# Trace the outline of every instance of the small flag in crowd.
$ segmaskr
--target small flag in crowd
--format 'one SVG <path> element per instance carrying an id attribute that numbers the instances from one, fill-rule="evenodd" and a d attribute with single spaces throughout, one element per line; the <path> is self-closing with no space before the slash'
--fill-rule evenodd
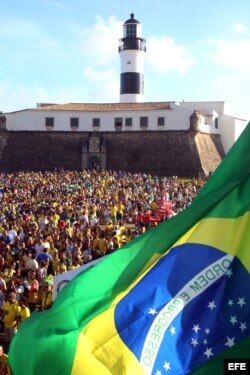
<path id="1" fill-rule="evenodd" d="M 40 313 L 33 313 L 31 317 L 23 322 L 11 345 L 9 356 L 9 365 L 13 375 L 50 374 L 122 375 L 147 374 L 159 375 L 172 374 L 223 374 L 223 358 L 249 357 L 250 349 L 250 274 L 250 155 L 249 151 L 250 137 L 250 123 L 236 143 L 188 209 L 137 238 L 99 263 L 76 276 L 58 295 L 51 309 Z"/>

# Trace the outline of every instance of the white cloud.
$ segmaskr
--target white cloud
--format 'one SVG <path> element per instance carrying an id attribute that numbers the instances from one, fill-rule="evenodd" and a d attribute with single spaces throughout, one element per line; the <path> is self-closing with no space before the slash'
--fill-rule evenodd
<path id="1" fill-rule="evenodd" d="M 90 86 L 88 90 L 87 101 L 91 100 L 95 102 L 107 102 L 113 101 L 117 102 L 119 99 L 118 92 L 119 94 L 119 73 L 114 69 L 106 67 L 92 66 L 88 66 L 84 71 L 85 78 L 94 84 Z"/>
<path id="2" fill-rule="evenodd" d="M 167 73 L 171 71 L 176 71 L 181 74 L 186 74 L 187 72 L 195 62 L 191 55 L 185 47 L 176 45 L 173 39 L 163 36 L 158 38 L 154 37 L 149 38 L 147 42 L 147 61 L 152 67 L 156 71 L 160 73 Z"/>
<path id="3" fill-rule="evenodd" d="M 246 27 L 242 24 L 238 22 L 236 23 L 235 24 L 233 28 L 235 32 L 240 33 L 244 33 L 248 32 L 248 31 L 247 27 Z"/>
<path id="4" fill-rule="evenodd" d="M 108 64 L 118 58 L 118 41 L 121 37 L 122 27 L 122 22 L 118 20 L 112 15 L 106 22 L 101 16 L 96 16 L 96 22 L 93 27 L 84 29 L 81 36 L 82 42 L 82 50 L 86 58 L 94 60 L 94 65 L 103 65 Z"/>
<path id="5" fill-rule="evenodd" d="M 122 35 L 122 21 L 117 20 L 113 15 L 106 21 L 100 16 L 96 16 L 96 21 L 92 28 L 84 29 L 81 35 L 81 47 L 86 59 L 83 74 L 85 79 L 91 84 L 87 86 L 86 96 L 82 97 L 82 101 L 86 100 L 96 102 L 115 101 L 115 102 L 119 101 L 119 77 L 118 64 L 119 60 L 118 49 L 118 42 Z"/>
<path id="6" fill-rule="evenodd" d="M 215 61 L 217 64 L 221 64 L 229 67 L 239 71 L 243 73 L 250 73 L 250 40 L 245 39 L 245 40 L 234 41 L 230 41 L 220 40 L 216 42 L 216 52 Z"/>

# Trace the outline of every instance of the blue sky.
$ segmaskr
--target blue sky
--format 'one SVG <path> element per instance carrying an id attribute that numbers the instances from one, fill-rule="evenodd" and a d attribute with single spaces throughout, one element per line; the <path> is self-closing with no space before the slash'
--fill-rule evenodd
<path id="1" fill-rule="evenodd" d="M 250 119 L 250 0 L 123 0 L 94 0 L 90 1 L 76 0 L 0 0 L 1 21 L 0 26 L 0 111 L 6 112 L 33 107 L 39 102 L 67 103 L 72 102 L 119 102 L 120 58 L 118 54 L 118 41 L 122 36 L 122 25 L 130 16 L 133 11 L 136 17 L 142 24 L 143 36 L 147 42 L 144 77 L 145 85 L 144 101 L 226 101 L 226 113 L 242 118 Z"/>

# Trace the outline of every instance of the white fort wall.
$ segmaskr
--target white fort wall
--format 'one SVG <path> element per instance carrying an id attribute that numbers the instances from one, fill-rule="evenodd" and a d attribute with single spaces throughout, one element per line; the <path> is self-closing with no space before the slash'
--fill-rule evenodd
<path id="1" fill-rule="evenodd" d="M 47 106 L 46 108 L 41 107 L 8 113 L 5 113 L 6 119 L 6 128 L 10 131 L 45 131 L 50 130 L 55 132 L 58 131 L 73 131 L 70 125 L 71 118 L 79 118 L 79 127 L 74 130 L 91 132 L 95 131 L 108 132 L 116 131 L 115 124 L 115 119 L 118 118 L 122 119 L 122 127 L 118 130 L 125 131 L 162 131 L 166 130 L 179 131 L 187 131 L 190 127 L 190 117 L 195 109 L 199 114 L 199 131 L 209 134 L 217 134 L 221 135 L 221 141 L 226 154 L 229 150 L 246 126 L 248 121 L 232 117 L 224 114 L 224 102 L 167 102 L 159 105 L 164 108 L 159 108 L 152 109 L 152 103 L 136 104 L 137 109 L 133 109 L 133 104 L 127 106 L 123 109 L 122 105 L 118 110 L 119 104 L 100 104 L 98 110 L 91 109 L 91 104 L 89 110 L 84 109 L 69 110 L 68 106 L 72 107 L 72 105 L 56 105 L 57 108 Z M 46 128 L 45 122 L 47 117 L 51 117 L 55 120 L 53 128 Z M 147 117 L 148 127 L 141 126 L 141 117 Z M 125 126 L 125 118 L 132 118 L 132 126 Z M 93 126 L 93 119 L 99 119 L 101 124 L 97 127 Z M 158 117 L 164 117 L 164 125 L 158 125 Z M 109 110 L 102 110 L 105 106 Z M 79 105 L 86 108 L 87 105 Z"/>
<path id="2" fill-rule="evenodd" d="M 221 139 L 222 143 L 225 153 L 227 153 L 245 128 L 247 124 L 247 122 L 243 120 L 239 119 L 226 115 L 222 115 L 221 118 L 220 126 L 221 130 Z"/>
<path id="3" fill-rule="evenodd" d="M 190 125 L 189 119 L 192 113 L 192 110 L 187 110 L 177 106 L 177 108 L 167 110 L 141 111 L 133 111 L 97 112 L 67 111 L 60 111 L 32 109 L 18 112 L 14 112 L 10 114 L 6 114 L 7 122 L 7 130 L 24 131 L 46 131 L 45 121 L 46 117 L 54 117 L 54 124 L 53 131 L 71 131 L 70 123 L 70 119 L 75 117 L 79 119 L 79 124 L 78 131 L 115 131 L 115 118 L 122 118 L 123 125 L 121 130 L 132 131 L 145 130 L 145 127 L 140 126 L 140 117 L 148 117 L 148 125 L 146 129 L 151 131 L 164 130 L 188 130 Z M 93 121 L 94 117 L 100 119 L 100 127 L 93 127 Z M 164 117 L 165 121 L 165 125 L 158 126 L 158 117 Z M 132 118 L 132 126 L 125 126 L 125 118 Z"/>

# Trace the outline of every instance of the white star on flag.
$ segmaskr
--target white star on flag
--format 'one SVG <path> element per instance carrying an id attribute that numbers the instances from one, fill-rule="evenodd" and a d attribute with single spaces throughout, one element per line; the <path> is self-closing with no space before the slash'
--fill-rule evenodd
<path id="1" fill-rule="evenodd" d="M 235 337 L 231 338 L 227 337 L 227 343 L 226 341 L 225 346 L 231 347 L 236 344 L 235 343 L 235 341 L 234 343 Z"/>
<path id="2" fill-rule="evenodd" d="M 195 325 L 194 323 L 192 330 L 194 330 L 196 333 L 200 330 L 202 329 L 199 327 L 199 324 Z"/>
<path id="3" fill-rule="evenodd" d="M 158 313 L 155 309 L 150 308 L 148 313 L 154 316 L 154 315 Z"/>
<path id="4" fill-rule="evenodd" d="M 239 299 L 237 303 L 238 304 L 241 306 L 242 309 L 242 306 L 246 304 L 245 299 L 244 301 L 244 297 L 240 298 L 239 296 Z"/>
<path id="5" fill-rule="evenodd" d="M 192 338 L 191 345 L 195 346 L 194 347 L 199 344 L 197 339 Z"/>
<path id="6" fill-rule="evenodd" d="M 205 331 L 206 334 L 209 334 L 210 333 L 210 329 L 208 328 L 206 328 Z"/>
<path id="7" fill-rule="evenodd" d="M 210 301 L 207 307 L 208 309 L 209 307 L 212 311 L 215 307 L 216 309 L 215 301 L 211 301 L 211 303 Z"/>
<path id="8" fill-rule="evenodd" d="M 171 327 L 170 331 L 172 335 L 176 334 L 176 328 L 172 326 Z"/>
<path id="9" fill-rule="evenodd" d="M 239 330 L 240 328 L 242 332 L 246 329 L 247 329 L 246 323 L 240 323 L 240 325 Z"/>
<path id="10" fill-rule="evenodd" d="M 237 323 L 238 322 L 236 318 L 236 316 L 231 316 L 230 319 L 230 321 L 233 325 Z"/>
<path id="11" fill-rule="evenodd" d="M 207 356 L 208 360 L 209 358 L 209 357 L 213 355 L 212 350 L 212 348 L 207 348 L 205 352 L 203 354 Z"/>
<path id="12" fill-rule="evenodd" d="M 234 304 L 233 301 L 234 300 L 228 300 L 228 305 L 231 306 Z"/>
<path id="13" fill-rule="evenodd" d="M 228 269 L 225 273 L 225 274 L 229 279 L 233 274 L 233 273 L 231 269 Z"/>
<path id="14" fill-rule="evenodd" d="M 205 339 L 203 341 L 204 346 L 206 344 L 207 344 L 208 341 Z"/>
<path id="15" fill-rule="evenodd" d="M 170 362 L 164 362 L 164 365 L 163 366 L 165 369 L 167 371 L 171 369 L 170 364 Z"/>
<path id="16" fill-rule="evenodd" d="M 157 370 L 155 375 L 161 375 L 161 371 L 159 370 Z"/>

